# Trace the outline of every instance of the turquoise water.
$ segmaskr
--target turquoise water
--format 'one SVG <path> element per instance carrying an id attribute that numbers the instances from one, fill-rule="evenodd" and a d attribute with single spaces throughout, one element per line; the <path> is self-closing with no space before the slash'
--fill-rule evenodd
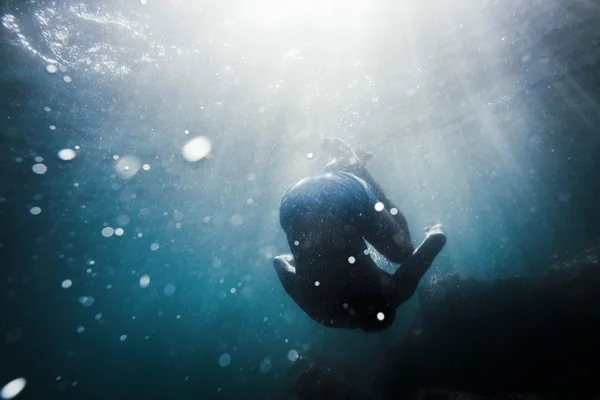
<path id="1" fill-rule="evenodd" d="M 517 275 L 538 276 L 556 262 L 594 243 L 598 219 L 599 117 L 599 17 L 597 5 L 498 1 L 439 3 L 431 2 L 218 2 L 149 0 L 145 2 L 5 2 L 1 11 L 1 74 L 0 203 L 1 232 L 2 354 L 1 385 L 21 376 L 28 381 L 21 398 L 285 398 L 298 356 L 313 360 L 325 359 L 342 369 L 362 372 L 366 382 L 387 347 L 410 329 L 418 304 L 415 299 L 400 308 L 395 325 L 379 335 L 327 329 L 313 322 L 286 296 L 272 268 L 271 257 L 288 251 L 278 218 L 278 204 L 285 189 L 297 179 L 320 172 L 328 157 L 318 146 L 322 136 L 338 136 L 375 154 L 368 167 L 407 217 L 416 245 L 422 238 L 421 228 L 440 221 L 447 227 L 449 243 L 424 279 L 455 271 L 488 280 Z M 378 258 L 383 268 L 394 268 Z"/>

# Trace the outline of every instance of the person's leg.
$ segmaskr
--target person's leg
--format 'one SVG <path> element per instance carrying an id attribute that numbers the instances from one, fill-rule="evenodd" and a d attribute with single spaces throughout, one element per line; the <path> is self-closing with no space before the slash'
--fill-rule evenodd
<path id="1" fill-rule="evenodd" d="M 366 240 L 391 262 L 402 264 L 393 275 L 395 291 L 391 302 L 397 306 L 409 299 L 414 293 L 421 279 L 445 244 L 446 238 L 441 225 L 435 225 L 429 229 L 422 244 L 413 252 L 408 225 L 405 218 L 388 198 L 383 190 L 366 168 L 364 160 L 361 159 L 360 152 L 355 152 L 350 146 L 340 139 L 336 138 L 324 139 L 323 146 L 335 159 L 326 165 L 325 170 L 347 172 L 360 178 L 368 184 L 374 191 L 377 198 L 384 206 L 383 210 L 374 213 L 368 210 L 362 233 Z"/>
<path id="2" fill-rule="evenodd" d="M 421 279 L 427 271 L 435 259 L 446 243 L 446 236 L 441 225 L 437 224 L 429 229 L 424 240 L 409 259 L 405 263 L 400 266 L 392 276 L 395 286 L 395 291 L 391 301 L 395 308 L 409 299 L 414 293 Z"/>
<path id="3" fill-rule="evenodd" d="M 388 260 L 393 263 L 400 264 L 408 260 L 414 250 L 409 233 L 398 222 L 390 212 L 386 209 L 379 211 L 373 210 L 368 211 L 364 219 L 361 229 L 361 234 L 364 238 L 369 243 Z"/>
<path id="4" fill-rule="evenodd" d="M 298 301 L 297 297 L 299 288 L 296 273 L 296 269 L 293 263 L 293 258 L 291 254 L 285 254 L 277 256 L 273 260 L 273 264 L 277 274 L 284 289 L 288 294 L 291 297 L 296 301 Z"/>
<path id="5" fill-rule="evenodd" d="M 366 161 L 373 156 L 369 153 L 358 151 L 355 152 L 346 142 L 338 138 L 324 138 L 322 142 L 322 146 L 334 159 L 329 162 L 325 167 L 325 172 L 332 172 L 337 171 L 346 172 L 355 175 L 365 181 L 374 191 L 378 201 L 384 205 L 384 209 L 388 211 L 393 218 L 404 232 L 404 236 L 410 241 L 410 233 L 406 219 L 397 207 L 392 203 L 376 180 L 372 176 L 366 167 Z"/>

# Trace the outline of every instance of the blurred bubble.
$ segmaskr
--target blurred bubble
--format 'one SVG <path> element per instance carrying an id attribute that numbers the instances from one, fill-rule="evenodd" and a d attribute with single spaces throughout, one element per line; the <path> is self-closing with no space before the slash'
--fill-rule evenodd
<path id="1" fill-rule="evenodd" d="M 283 314 L 283 319 L 285 323 L 289 325 L 293 324 L 296 320 L 296 313 L 292 310 L 286 310 Z"/>
<path id="2" fill-rule="evenodd" d="M 125 334 L 124 334 L 120 336 L 119 340 L 122 342 L 123 342 L 127 339 L 127 335 Z"/>
<path id="3" fill-rule="evenodd" d="M 51 108 L 49 107 L 44 107 L 44 111 L 46 112 L 50 112 L 51 110 Z"/>
<path id="4" fill-rule="evenodd" d="M 53 74 L 57 72 L 58 70 L 57 66 L 53 64 L 50 64 L 46 66 L 46 69 L 48 73 Z"/>
<path id="5" fill-rule="evenodd" d="M 141 288 L 145 288 L 149 286 L 150 280 L 150 279 L 149 275 L 143 275 L 140 279 L 139 283 Z"/>
<path id="6" fill-rule="evenodd" d="M 101 232 L 103 237 L 111 237 L 114 233 L 114 229 L 111 227 L 104 227 Z"/>
<path id="7" fill-rule="evenodd" d="M 63 149 L 58 152 L 58 156 L 61 160 L 65 161 L 69 161 L 74 159 L 76 156 L 76 154 L 74 150 L 66 148 L 67 149 Z"/>
<path id="8" fill-rule="evenodd" d="M 308 159 L 312 159 L 314 156 L 314 154 L 312 153 L 308 153 L 307 156 Z"/>
<path id="9" fill-rule="evenodd" d="M 246 202 L 248 203 L 246 204 L 250 204 L 249 205 L 254 203 L 254 200 L 252 198 L 248 198 Z"/>
<path id="10" fill-rule="evenodd" d="M 218 361 L 220 366 L 224 368 L 228 366 L 231 362 L 231 356 L 227 353 L 223 353 L 219 358 L 219 360 Z"/>
<path id="11" fill-rule="evenodd" d="M 231 218 L 230 220 L 233 226 L 241 226 L 243 223 L 243 218 L 242 216 L 238 214 L 234 214 Z"/>
<path id="12" fill-rule="evenodd" d="M 214 258 L 212 261 L 212 267 L 215 268 L 220 268 L 222 265 L 222 263 L 220 259 L 218 258 Z"/>
<path id="13" fill-rule="evenodd" d="M 151 168 L 149 164 L 144 164 L 142 168 L 143 168 L 143 170 L 147 171 L 151 169 L 149 168 Z"/>
<path id="14" fill-rule="evenodd" d="M 44 174 L 47 172 L 47 168 L 44 164 L 40 163 L 36 163 L 38 164 L 33 165 L 32 169 L 34 173 L 39 174 Z"/>
<path id="15" fill-rule="evenodd" d="M 114 232 L 116 236 L 123 236 L 124 232 L 125 231 L 121 228 L 116 228 Z"/>
<path id="16" fill-rule="evenodd" d="M 150 247 L 151 251 L 155 251 L 159 249 L 159 247 L 160 247 L 158 243 L 152 243 Z"/>
<path id="17" fill-rule="evenodd" d="M 183 155 L 186 160 L 191 162 L 195 162 L 200 160 L 205 157 L 209 154 L 212 148 L 211 141 L 207 138 L 203 136 L 199 136 L 187 142 L 184 146 L 182 150 Z"/>
<path id="18" fill-rule="evenodd" d="M 71 287 L 72 285 L 72 281 L 69 279 L 64 279 L 61 284 L 62 288 L 67 289 Z"/>
<path id="19" fill-rule="evenodd" d="M 293 350 L 288 351 L 287 356 L 290 361 L 295 362 L 299 357 L 298 353 L 296 350 L 292 349 Z"/>
<path id="20" fill-rule="evenodd" d="M 164 293 L 166 296 L 170 296 L 174 294 L 176 290 L 175 285 L 168 283 L 170 284 L 165 285 L 164 292 Z"/>
<path id="21" fill-rule="evenodd" d="M 30 213 L 33 215 L 39 215 L 42 211 L 40 207 L 35 206 L 30 209 Z"/>
<path id="22" fill-rule="evenodd" d="M 97 313 L 94 318 L 98 321 L 102 319 L 103 314 L 101 313 Z"/>
<path id="23" fill-rule="evenodd" d="M 72 80 L 72 78 L 70 76 L 66 75 L 63 78 L 63 79 L 66 83 L 70 83 Z"/>
<path id="24" fill-rule="evenodd" d="M 80 327 L 79 325 L 76 329 L 77 333 L 82 333 L 86 330 L 85 329 L 84 327 L 80 325 Z"/>
<path id="25" fill-rule="evenodd" d="M 49 128 L 51 130 L 56 130 L 56 126 L 52 125 L 50 125 Z"/>
<path id="26" fill-rule="evenodd" d="M 93 305 L 95 301 L 95 300 L 93 297 L 89 296 L 80 296 L 79 301 L 84 307 L 89 307 Z"/>
<path id="27" fill-rule="evenodd" d="M 144 6 L 147 5 L 147 0 L 139 0 L 140 4 Z"/>
<path id="28" fill-rule="evenodd" d="M 26 384 L 26 379 L 22 378 L 17 378 L 6 384 L 0 391 L 0 397 L 6 400 L 11 399 L 16 396 L 25 388 Z"/>
<path id="29" fill-rule="evenodd" d="M 130 217 L 129 216 L 125 214 L 120 214 L 116 219 L 117 224 L 121 226 L 126 226 L 128 225 L 130 221 Z"/>
<path id="30" fill-rule="evenodd" d="M 264 374 L 268 373 L 272 368 L 272 363 L 269 357 L 267 357 L 261 362 L 260 367 L 260 371 Z"/>
<path id="31" fill-rule="evenodd" d="M 127 155 L 120 158 L 119 159 L 117 155 L 118 160 L 115 166 L 115 172 L 122 178 L 127 179 L 131 179 L 139 170 L 141 166 L 140 160 L 134 156 L 131 155 Z"/>

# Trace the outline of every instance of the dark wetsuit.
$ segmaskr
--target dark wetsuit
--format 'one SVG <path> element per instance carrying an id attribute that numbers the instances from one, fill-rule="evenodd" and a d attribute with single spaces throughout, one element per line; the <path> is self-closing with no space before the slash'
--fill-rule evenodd
<path id="1" fill-rule="evenodd" d="M 372 244 L 381 254 L 393 263 L 403 263 L 412 255 L 413 250 L 406 220 L 387 198 L 379 186 L 364 167 L 346 166 L 343 171 L 333 166 L 330 171 L 322 175 L 302 179 L 291 186 L 282 198 L 280 209 L 280 223 L 286 234 L 293 257 L 287 260 L 295 267 L 295 274 L 286 273 L 283 269 L 277 271 L 285 289 L 301 308 L 317 321 L 330 327 L 358 328 L 367 331 L 377 331 L 387 328 L 394 321 L 396 308 L 413 294 L 419 279 L 403 279 L 408 285 L 406 289 L 399 291 L 397 279 L 403 269 L 392 275 L 380 269 L 369 256 L 365 240 Z"/>

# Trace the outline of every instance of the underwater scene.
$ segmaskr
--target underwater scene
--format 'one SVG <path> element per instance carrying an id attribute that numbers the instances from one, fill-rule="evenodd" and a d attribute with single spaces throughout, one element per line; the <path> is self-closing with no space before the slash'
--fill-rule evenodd
<path id="1" fill-rule="evenodd" d="M 362 399 L 600 399 L 600 8 L 598 0 L 85 0 L 2 0 L 0 12 L 0 399 L 263 399 L 267 400 Z"/>

